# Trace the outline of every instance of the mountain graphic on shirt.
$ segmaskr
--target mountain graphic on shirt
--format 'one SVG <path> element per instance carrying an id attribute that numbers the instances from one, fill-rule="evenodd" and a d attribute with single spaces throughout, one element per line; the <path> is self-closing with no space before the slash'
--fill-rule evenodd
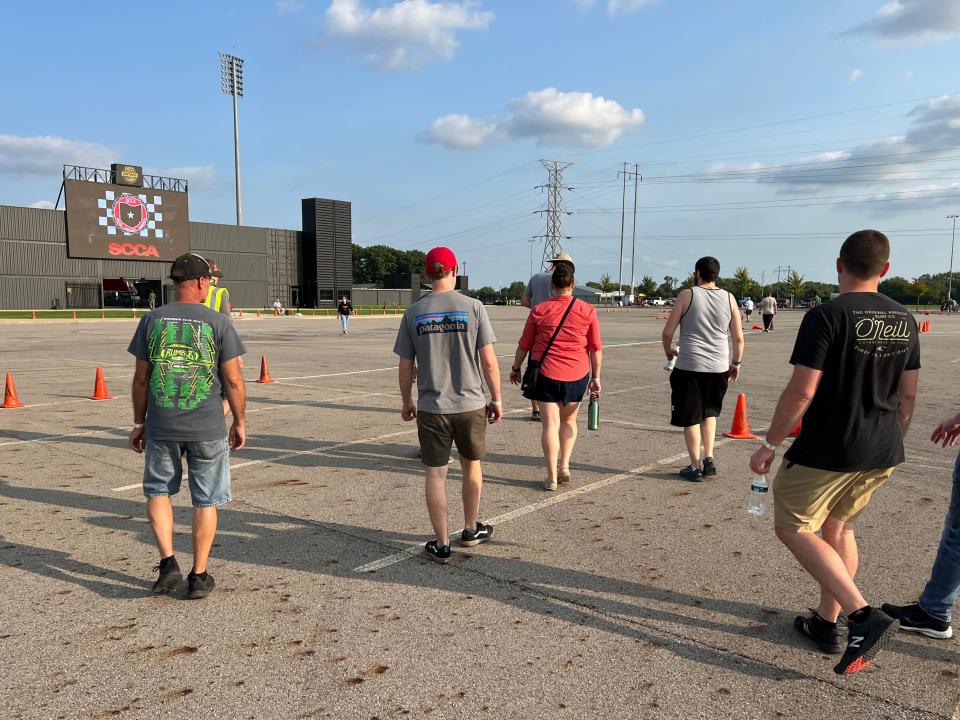
<path id="1" fill-rule="evenodd" d="M 419 315 L 415 317 L 417 335 L 451 333 L 467 333 L 469 328 L 469 314 L 465 311 L 447 311 L 443 312 L 436 312 Z"/>

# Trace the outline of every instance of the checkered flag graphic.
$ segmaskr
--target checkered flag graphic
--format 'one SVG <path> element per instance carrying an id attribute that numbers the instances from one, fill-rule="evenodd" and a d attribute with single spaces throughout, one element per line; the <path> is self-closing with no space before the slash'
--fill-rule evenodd
<path id="1" fill-rule="evenodd" d="M 152 237 L 160 239 L 164 238 L 164 231 L 161 224 L 163 220 L 162 205 L 162 197 L 157 195 L 150 197 L 146 193 L 137 195 L 126 193 L 117 194 L 114 190 L 108 190 L 98 202 L 101 213 L 99 217 L 99 225 L 106 228 L 107 235 L 137 236 L 147 238 Z"/>

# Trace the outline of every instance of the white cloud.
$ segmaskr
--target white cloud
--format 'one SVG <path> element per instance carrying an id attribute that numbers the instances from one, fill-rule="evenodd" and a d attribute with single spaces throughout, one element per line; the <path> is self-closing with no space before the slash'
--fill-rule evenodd
<path id="1" fill-rule="evenodd" d="M 769 165 L 756 162 L 731 165 L 721 163 L 708 166 L 708 172 L 733 178 L 754 179 L 758 182 L 772 184 L 794 193 L 813 193 L 845 184 L 894 183 L 922 180 L 943 159 L 949 158 L 960 144 L 960 95 L 940 97 L 917 106 L 909 113 L 910 123 L 905 134 L 874 139 L 848 149 L 835 150 L 802 159 L 788 165 Z"/>
<path id="2" fill-rule="evenodd" d="M 850 72 L 848 80 L 850 83 L 854 83 L 861 79 L 864 73 L 861 69 L 857 68 Z"/>
<path id="3" fill-rule="evenodd" d="M 450 60 L 459 46 L 455 33 L 464 30 L 485 30 L 494 18 L 494 13 L 479 9 L 476 0 L 401 0 L 388 5 L 371 9 L 361 4 L 361 0 L 333 0 L 326 11 L 327 33 L 328 37 L 364 54 L 369 63 L 383 70 L 416 70 L 435 59 Z"/>
<path id="4" fill-rule="evenodd" d="M 216 185 L 217 175 L 214 166 L 210 165 L 203 165 L 201 166 L 194 166 L 172 167 L 149 173 L 147 174 L 155 174 L 167 177 L 187 180 L 191 190 L 206 190 L 211 189 Z"/>
<path id="5" fill-rule="evenodd" d="M 29 207 L 33 208 L 42 209 L 54 209 L 56 205 L 52 202 L 47 200 L 43 200 L 32 203 Z"/>
<path id="6" fill-rule="evenodd" d="M 67 139 L 55 136 L 20 136 L 0 134 L 0 174 L 21 175 L 60 175 L 64 164 L 71 164 L 99 168 L 108 167 L 117 154 L 106 146 L 96 143 Z"/>
<path id="7" fill-rule="evenodd" d="M 872 194 L 857 198 L 854 202 L 876 203 L 875 212 L 886 214 L 899 213 L 910 210 L 931 209 L 944 206 L 955 207 L 960 199 L 960 183 L 940 184 L 934 183 L 896 191 Z"/>
<path id="8" fill-rule="evenodd" d="M 518 139 L 533 138 L 540 144 L 594 147 L 607 146 L 619 139 L 626 130 L 639 125 L 646 120 L 641 109 L 628 110 L 615 101 L 587 92 L 563 92 L 553 87 L 531 92 L 510 102 L 503 117 L 493 123 L 477 120 L 465 115 L 447 115 L 436 120 L 423 134 L 432 141 L 459 148 L 477 147 L 496 138 Z"/>
<path id="9" fill-rule="evenodd" d="M 924 43 L 942 41 L 960 33 L 960 3 L 955 0 L 891 0 L 880 7 L 871 20 L 853 28 L 850 32 L 857 33 L 870 34 L 885 40 Z"/>
<path id="10" fill-rule="evenodd" d="M 482 122 L 461 114 L 451 114 L 436 119 L 423 134 L 423 139 L 427 142 L 441 144 L 451 148 L 462 149 L 474 148 L 483 144 L 492 137 L 496 130 L 496 125 Z"/>
<path id="11" fill-rule="evenodd" d="M 904 77 L 906 81 L 912 80 L 914 76 L 914 71 L 910 70 L 905 72 Z"/>
<path id="12" fill-rule="evenodd" d="M 605 4 L 607 13 L 612 16 L 624 15 L 636 12 L 643 8 L 656 2 L 658 0 L 606 0 Z M 598 4 L 598 0 L 572 0 L 573 4 L 581 9 L 588 10 L 593 8 Z"/>

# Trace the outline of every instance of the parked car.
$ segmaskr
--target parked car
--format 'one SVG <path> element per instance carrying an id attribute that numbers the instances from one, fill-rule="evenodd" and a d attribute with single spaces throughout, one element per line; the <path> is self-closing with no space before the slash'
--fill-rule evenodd
<path id="1" fill-rule="evenodd" d="M 667 305 L 667 301 L 662 298 L 658 296 L 652 296 L 647 298 L 647 304 L 651 306 L 662 307 Z"/>
<path id="2" fill-rule="evenodd" d="M 676 302 L 676 298 L 667 298 L 664 300 L 665 306 L 672 307 L 674 306 Z"/>

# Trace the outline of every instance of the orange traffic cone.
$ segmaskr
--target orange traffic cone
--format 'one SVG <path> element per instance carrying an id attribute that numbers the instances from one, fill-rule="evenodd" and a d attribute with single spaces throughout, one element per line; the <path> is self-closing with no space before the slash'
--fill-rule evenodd
<path id="1" fill-rule="evenodd" d="M 32 312 L 31 314 L 31 318 L 32 320 L 36 320 L 37 319 L 36 312 Z"/>
<path id="2" fill-rule="evenodd" d="M 758 436 L 750 432 L 745 393 L 739 393 L 731 430 L 729 432 L 723 433 L 726 437 L 736 439 L 757 439 Z"/>
<path id="3" fill-rule="evenodd" d="M 75 309 L 73 312 L 72 310 L 72 320 L 76 320 L 78 319 L 77 316 Z"/>
<path id="4" fill-rule="evenodd" d="M 796 437 L 800 435 L 802 427 L 802 418 L 791 431 L 788 437 Z"/>
<path id="5" fill-rule="evenodd" d="M 242 309 L 240 310 L 239 311 L 239 318 L 242 319 L 244 318 Z"/>
<path id="6" fill-rule="evenodd" d="M 98 367 L 96 370 L 95 387 L 94 394 L 89 398 L 92 400 L 105 400 L 114 399 L 108 393 L 104 375 L 102 368 Z"/>
<path id="7" fill-rule="evenodd" d="M 5 386 L 4 401 L 1 407 L 7 409 L 12 409 L 24 407 L 18 397 L 14 383 L 12 374 L 7 373 Z"/>
<path id="8" fill-rule="evenodd" d="M 763 329 L 761 325 L 755 324 L 753 324 L 751 328 L 754 331 Z"/>
<path id="9" fill-rule="evenodd" d="M 105 319 L 105 314 L 104 310 L 101 310 L 101 319 Z"/>
<path id="10" fill-rule="evenodd" d="M 261 361 L 261 368 L 260 377 L 257 382 L 263 384 L 269 384 L 274 382 L 270 376 L 268 364 L 265 356 L 262 356 Z"/>
<path id="11" fill-rule="evenodd" d="M 926 325 L 925 332 L 931 332 L 932 321 L 928 319 L 925 324 Z"/>
<path id="12" fill-rule="evenodd" d="M 261 317 L 261 314 L 259 309 L 257 309 L 256 314 L 257 317 Z"/>

